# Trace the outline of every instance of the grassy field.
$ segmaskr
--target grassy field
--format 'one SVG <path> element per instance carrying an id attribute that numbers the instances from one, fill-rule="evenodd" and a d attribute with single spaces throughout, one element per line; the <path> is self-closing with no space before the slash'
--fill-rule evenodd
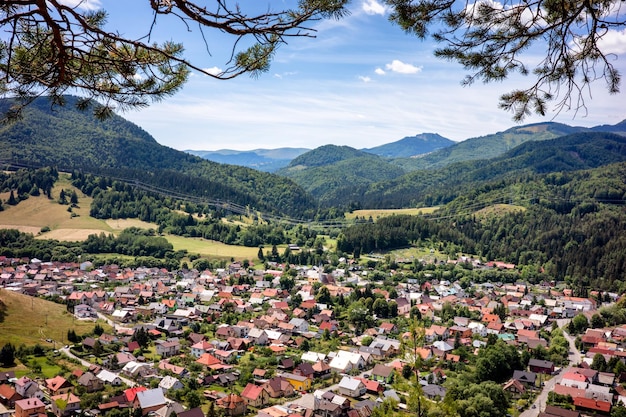
<path id="1" fill-rule="evenodd" d="M 371 216 L 374 220 L 378 218 L 393 215 L 414 215 L 427 214 L 435 212 L 439 207 L 427 207 L 425 208 L 419 208 L 397 209 L 379 209 L 357 210 L 350 213 L 346 213 L 345 216 L 348 219 L 353 219 L 357 217 L 363 217 L 368 218 Z"/>
<path id="2" fill-rule="evenodd" d="M 174 246 L 174 250 L 186 249 L 191 253 L 196 253 L 202 256 L 221 258 L 229 258 L 233 257 L 237 260 L 241 260 L 245 259 L 252 260 L 257 258 L 258 248 L 254 247 L 248 247 L 229 245 L 220 242 L 198 238 L 188 238 L 172 235 L 167 235 L 166 238 Z"/>
<path id="3" fill-rule="evenodd" d="M 491 206 L 486 207 L 476 212 L 475 214 L 478 219 L 483 219 L 487 217 L 493 216 L 497 216 L 505 214 L 512 212 L 521 211 L 526 211 L 526 207 L 508 204 L 496 204 Z"/>
<path id="4" fill-rule="evenodd" d="M 15 228 L 24 232 L 32 233 L 42 239 L 75 240 L 84 240 L 89 234 L 114 231 L 103 221 L 90 217 L 89 213 L 92 200 L 70 184 L 68 175 L 61 174 L 52 191 L 52 200 L 45 196 L 31 197 L 15 206 L 4 205 L 5 210 L 0 213 L 0 228 Z M 67 210 L 69 205 L 62 205 L 57 202 L 61 189 L 72 189 L 76 191 L 78 196 L 78 207 L 72 208 L 72 212 L 78 216 L 73 217 Z M 50 232 L 39 234 L 42 227 L 48 227 Z M 0 196 L 4 199 L 9 197 L 4 195 Z"/>
<path id="5" fill-rule="evenodd" d="M 21 344 L 32 345 L 39 343 L 43 346 L 53 346 L 45 340 L 50 339 L 62 344 L 67 343 L 66 337 L 68 329 L 74 329 L 77 334 L 84 334 L 92 331 L 95 325 L 92 321 L 75 320 L 71 314 L 67 312 L 65 306 L 38 298 L 12 292 L 5 289 L 0 289 L 0 345 L 10 342 L 17 347 Z M 111 327 L 101 322 L 102 327 L 106 329 Z"/>

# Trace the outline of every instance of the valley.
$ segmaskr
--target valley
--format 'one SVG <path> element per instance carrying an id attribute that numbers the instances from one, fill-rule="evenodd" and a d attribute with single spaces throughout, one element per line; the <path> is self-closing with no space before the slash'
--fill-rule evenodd
<path id="1" fill-rule="evenodd" d="M 0 376 L 14 372 L 16 377 L 0 383 L 0 392 L 9 394 L 34 381 L 44 408 L 65 415 L 51 399 L 57 394 L 46 380 L 55 379 L 75 395 L 68 400 L 92 416 L 122 417 L 124 413 L 194 416 L 230 415 L 348 417 L 406 416 L 483 417 L 555 415 L 564 409 L 581 416 L 593 412 L 618 415 L 624 407 L 615 399 L 622 395 L 624 312 L 626 260 L 626 136 L 623 124 L 585 129 L 549 123 L 516 127 L 493 135 L 452 144 L 426 133 L 368 151 L 330 145 L 307 151 L 300 149 L 276 174 L 211 162 L 159 145 L 144 131 L 118 117 L 102 122 L 69 110 L 60 118 L 53 118 L 39 102 L 21 125 L 1 126 L 0 223 Z M 416 156 L 415 145 L 434 139 L 438 147 Z M 586 354 L 568 356 L 572 344 Z M 58 130 L 48 135 L 42 126 L 54 125 Z M 155 401 L 153 411 L 142 395 Z M 549 395 L 542 383 L 555 388 Z"/>

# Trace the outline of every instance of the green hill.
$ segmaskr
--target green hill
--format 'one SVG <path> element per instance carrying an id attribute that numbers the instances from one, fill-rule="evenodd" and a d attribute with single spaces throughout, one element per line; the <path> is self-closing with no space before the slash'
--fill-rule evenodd
<path id="1" fill-rule="evenodd" d="M 395 162 L 408 171 L 413 170 L 440 168 L 453 163 L 474 160 L 495 158 L 523 143 L 530 141 L 540 141 L 553 139 L 557 137 L 588 130 L 580 127 L 573 127 L 558 123 L 548 122 L 514 127 L 503 132 L 468 139 L 427 155 L 415 158 L 398 160 Z"/>
<path id="2" fill-rule="evenodd" d="M 392 179 L 404 174 L 404 170 L 390 163 L 381 157 L 345 146 L 326 145 L 306 153 L 294 159 L 289 166 L 276 173 L 292 179 L 315 197 L 319 198 L 321 204 L 328 206 L 335 205 L 337 196 L 342 196 L 344 188 L 350 189 L 355 186 L 366 186 L 373 183 Z"/>
<path id="3" fill-rule="evenodd" d="M 48 99 L 41 98 L 25 109 L 24 118 L 18 122 L 0 127 L 0 160 L 24 163 L 37 166 L 51 165 L 63 169 L 72 169 L 130 179 L 134 179 L 179 192 L 215 199 L 223 200 L 269 212 L 288 214 L 294 216 L 316 209 L 316 201 L 300 187 L 288 179 L 248 168 L 214 163 L 159 144 L 146 132 L 137 126 L 116 115 L 104 121 L 97 120 L 90 111 L 77 111 L 74 105 L 76 98 L 67 96 L 67 106 L 51 108 Z M 11 104 L 10 99 L 0 100 L 0 112 L 5 112 Z"/>
<path id="4" fill-rule="evenodd" d="M 404 138 L 398 141 L 386 144 L 376 147 L 362 150 L 370 153 L 389 158 L 407 158 L 425 154 L 454 145 L 456 142 L 434 133 L 423 133 L 418 135 Z"/>
<path id="5" fill-rule="evenodd" d="M 611 133 L 599 132 L 586 132 L 564 136 L 551 140 L 525 143 L 497 158 L 456 163 L 439 169 L 414 171 L 389 181 L 372 184 L 366 188 L 356 186 L 350 194 L 344 189 L 344 200 L 353 206 L 360 206 L 366 208 L 391 208 L 438 205 L 452 200 L 465 190 L 483 187 L 487 183 L 501 181 L 507 178 L 517 178 L 536 173 L 567 172 L 598 167 L 626 160 L 626 137 Z"/>

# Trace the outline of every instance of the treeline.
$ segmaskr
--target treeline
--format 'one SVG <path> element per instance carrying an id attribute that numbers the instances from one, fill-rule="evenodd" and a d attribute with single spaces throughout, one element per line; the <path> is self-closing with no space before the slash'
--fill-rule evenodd
<path id="1" fill-rule="evenodd" d="M 157 232 L 190 237 L 200 237 L 229 244 L 256 247 L 263 245 L 278 245 L 291 242 L 299 245 L 312 247 L 317 233 L 301 226 L 291 228 L 288 232 L 281 226 L 260 223 L 243 227 L 236 224 L 223 222 L 222 218 L 231 215 L 226 209 L 213 207 L 207 204 L 187 202 L 154 194 L 124 182 L 102 177 L 74 172 L 71 183 L 93 199 L 89 215 L 100 219 L 135 218 L 158 225 Z"/>
<path id="2" fill-rule="evenodd" d="M 118 237 L 103 234 L 97 235 L 90 235 L 85 242 L 67 242 L 55 240 L 43 240 L 35 239 L 32 234 L 23 233 L 13 229 L 0 229 L 0 251 L 4 256 L 20 258 L 24 257 L 40 259 L 44 261 L 77 262 L 97 259 L 94 255 L 108 253 L 133 256 L 133 259 L 116 258 L 116 263 L 126 267 L 146 266 L 151 267 L 164 267 L 170 269 L 178 269 L 182 258 L 187 255 L 187 251 L 174 251 L 172 245 L 164 238 L 154 235 L 154 231 L 148 231 L 136 228 L 124 229 Z"/>
<path id="3" fill-rule="evenodd" d="M 433 221 L 423 217 L 407 215 L 394 215 L 379 219 L 376 223 L 365 223 L 349 227 L 338 236 L 337 247 L 340 251 L 352 253 L 357 257 L 362 253 L 368 253 L 372 251 L 381 251 L 404 247 L 424 241 L 453 243 L 463 248 L 473 249 L 473 242 L 453 227 L 446 223 Z"/>

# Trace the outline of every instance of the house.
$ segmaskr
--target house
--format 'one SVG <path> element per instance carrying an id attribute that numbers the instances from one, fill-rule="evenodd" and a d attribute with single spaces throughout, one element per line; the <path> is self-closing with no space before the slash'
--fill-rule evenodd
<path id="1" fill-rule="evenodd" d="M 161 388 L 156 388 L 138 392 L 137 391 L 135 399 L 133 403 L 134 408 L 140 408 L 142 411 L 142 415 L 146 415 L 151 412 L 157 410 L 167 404 L 167 401 L 164 396 L 163 392 Z"/>
<path id="2" fill-rule="evenodd" d="M 340 382 L 339 381 L 338 390 L 339 394 L 354 398 L 364 396 L 367 390 L 364 384 L 359 379 L 348 377 L 350 376 L 344 376 Z"/>
<path id="3" fill-rule="evenodd" d="M 65 394 L 55 395 L 50 397 L 52 409 L 52 412 L 58 417 L 68 416 L 76 413 L 80 412 L 80 399 L 75 395 L 71 392 Z"/>
<path id="4" fill-rule="evenodd" d="M 283 378 L 293 386 L 295 390 L 302 392 L 310 389 L 312 384 L 312 380 L 306 377 L 307 376 L 298 375 L 291 373 L 283 373 L 278 376 Z"/>
<path id="5" fill-rule="evenodd" d="M 97 374 L 96 378 L 102 382 L 104 384 L 106 384 L 114 386 L 118 386 L 122 385 L 123 382 L 120 377 L 116 374 L 107 370 L 102 370 Z"/>
<path id="6" fill-rule="evenodd" d="M 231 393 L 226 396 L 219 399 L 215 402 L 216 406 L 222 409 L 224 416 L 229 417 L 233 417 L 243 415 L 247 412 L 247 405 L 246 400 L 237 394 Z"/>
<path id="7" fill-rule="evenodd" d="M 445 397 L 446 393 L 446 389 L 440 385 L 434 384 L 429 384 L 422 387 L 423 394 L 427 398 L 434 401 L 440 401 Z"/>
<path id="8" fill-rule="evenodd" d="M 43 392 L 39 388 L 39 384 L 28 377 L 26 375 L 15 381 L 15 391 L 23 398 L 33 398 L 31 397 L 43 398 L 44 396 Z"/>
<path id="9" fill-rule="evenodd" d="M 526 393 L 526 387 L 519 381 L 515 379 L 511 379 L 503 385 L 503 390 L 508 393 L 514 398 L 518 398 Z"/>
<path id="10" fill-rule="evenodd" d="M 300 333 L 305 333 L 309 331 L 309 325 L 307 321 L 307 320 L 300 318 L 292 318 L 289 322 L 289 324 L 294 325 L 293 332 Z"/>
<path id="11" fill-rule="evenodd" d="M 534 359 L 530 359 L 528 365 L 531 372 L 540 373 L 550 375 L 554 373 L 554 365 L 552 361 Z"/>
<path id="12" fill-rule="evenodd" d="M 574 405 L 577 410 L 593 412 L 598 414 L 602 414 L 609 415 L 611 410 L 611 403 L 606 401 L 600 401 L 589 398 L 577 397 L 572 400 Z"/>
<path id="13" fill-rule="evenodd" d="M 270 398 L 269 394 L 266 389 L 262 386 L 257 385 L 250 383 L 248 383 L 242 392 L 241 397 L 245 399 L 248 406 L 260 407 L 268 403 Z"/>
<path id="14" fill-rule="evenodd" d="M 24 398 L 26 399 L 19 400 L 15 402 L 15 417 L 45 417 L 47 416 L 44 403 L 40 399 L 36 398 Z"/>
<path id="15" fill-rule="evenodd" d="M 289 397 L 294 395 L 294 387 L 286 379 L 277 376 L 273 378 L 266 382 L 263 386 L 267 391 L 271 398 Z"/>
<path id="16" fill-rule="evenodd" d="M 433 324 L 430 328 L 426 329 L 424 335 L 426 342 L 431 343 L 437 340 L 447 340 L 450 336 L 449 332 L 447 327 Z"/>
<path id="17" fill-rule="evenodd" d="M 560 383 L 560 384 L 565 386 L 570 387 L 581 389 L 586 389 L 588 385 L 587 378 L 583 375 L 579 373 L 572 371 L 573 372 L 568 372 L 564 374 Z"/>
<path id="18" fill-rule="evenodd" d="M 365 361 L 363 357 L 358 353 L 339 350 L 330 362 L 329 364 L 330 368 L 340 373 L 346 373 L 353 369 L 363 369 L 365 366 Z"/>
<path id="19" fill-rule="evenodd" d="M 0 404 L 0 417 L 11 417 L 12 414 L 6 406 L 1 403 Z M 0 280 L 0 286 L 1 284 L 1 278 Z"/>
<path id="20" fill-rule="evenodd" d="M 358 377 L 354 378 L 358 379 L 365 385 L 367 393 L 372 394 L 376 396 L 380 395 L 384 390 L 384 387 L 380 382 L 364 378 Z"/>
<path id="21" fill-rule="evenodd" d="M 312 366 L 314 373 L 314 378 L 326 378 L 330 376 L 331 370 L 330 366 L 325 362 L 321 360 L 312 365 Z"/>
<path id="22" fill-rule="evenodd" d="M 178 339 L 171 339 L 164 341 L 156 341 L 156 353 L 162 357 L 170 357 L 175 355 L 180 352 L 180 343 Z"/>
<path id="23" fill-rule="evenodd" d="M 512 379 L 514 379 L 520 382 L 526 386 L 527 387 L 534 387 L 536 383 L 537 374 L 533 372 L 529 372 L 520 370 L 514 370 L 513 376 Z"/>
<path id="24" fill-rule="evenodd" d="M 167 404 L 153 412 L 150 413 L 150 417 L 167 417 L 177 415 L 177 416 L 184 412 L 185 410 L 184 406 L 177 402 L 173 401 L 169 401 Z"/>
<path id="25" fill-rule="evenodd" d="M 393 382 L 394 374 L 394 368 L 390 367 L 383 364 L 376 364 L 371 372 L 371 377 L 376 381 L 387 383 Z"/>
<path id="26" fill-rule="evenodd" d="M 61 376 L 56 376 L 56 377 L 45 380 L 45 386 L 47 391 L 51 396 L 56 395 L 62 394 L 66 394 L 69 392 L 73 391 L 73 386 L 71 383 Z"/>
<path id="27" fill-rule="evenodd" d="M 166 393 L 171 390 L 175 390 L 184 388 L 184 386 L 182 382 L 176 378 L 170 375 L 166 376 L 159 382 L 158 387 L 162 389 L 164 393 Z"/>
<path id="28" fill-rule="evenodd" d="M 580 412 L 572 410 L 564 409 L 556 406 L 546 405 L 543 413 L 542 417 L 580 417 Z"/>
<path id="29" fill-rule="evenodd" d="M 204 341 L 199 341 L 191 346 L 191 355 L 195 357 L 196 358 L 200 358 L 203 354 L 208 352 L 209 350 L 213 348 L 212 344 L 208 342 L 203 340 Z"/>
<path id="30" fill-rule="evenodd" d="M 189 410 L 183 411 L 178 412 L 176 413 L 177 417 L 205 417 L 204 413 L 200 407 L 196 407 Z M 171 413 L 164 416 L 162 417 L 168 417 L 172 414 Z"/>
<path id="31" fill-rule="evenodd" d="M 0 403 L 5 405 L 12 409 L 15 407 L 15 402 L 24 398 L 16 392 L 14 388 L 7 384 L 2 384 L 4 385 L 0 385 Z"/>
<path id="32" fill-rule="evenodd" d="M 263 330 L 255 327 L 255 328 L 250 329 L 250 330 L 247 337 L 255 344 L 258 345 L 267 345 L 269 342 L 269 338 L 266 332 Z"/>
<path id="33" fill-rule="evenodd" d="M 380 325 L 378 329 L 379 333 L 383 334 L 387 334 L 395 332 L 397 332 L 397 328 L 395 324 L 390 322 L 385 322 Z"/>
<path id="34" fill-rule="evenodd" d="M 92 372 L 86 372 L 78 378 L 77 382 L 79 386 L 83 387 L 85 391 L 89 393 L 99 391 L 103 389 L 104 385 L 104 381 L 95 376 Z"/>

